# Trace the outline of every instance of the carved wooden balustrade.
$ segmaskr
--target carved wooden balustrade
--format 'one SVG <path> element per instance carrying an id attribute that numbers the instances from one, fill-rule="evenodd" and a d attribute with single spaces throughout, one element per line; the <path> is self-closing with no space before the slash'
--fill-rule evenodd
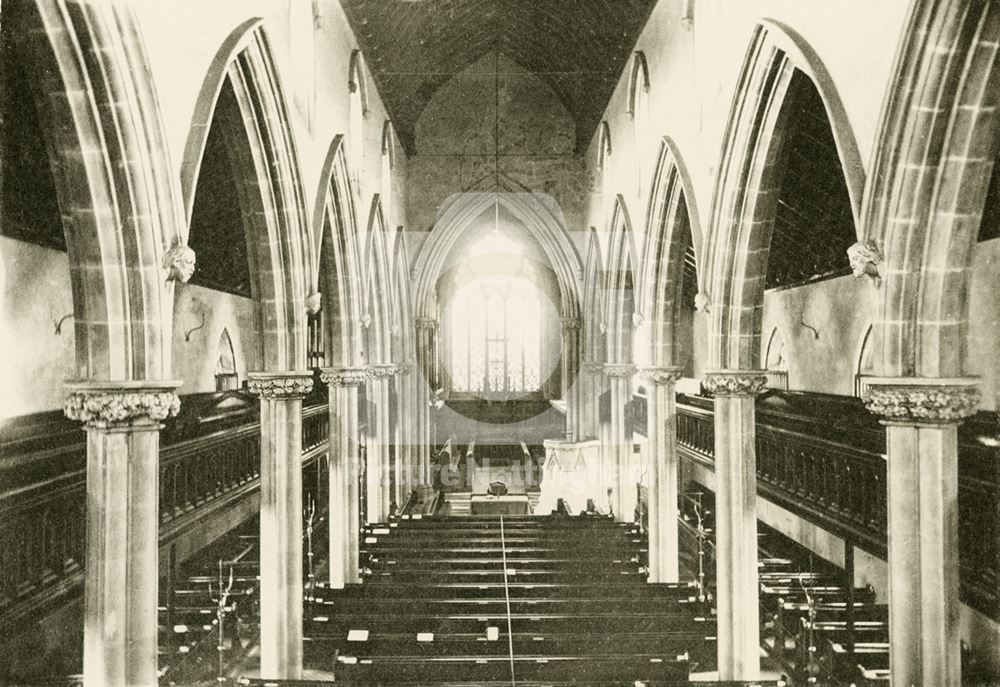
<path id="1" fill-rule="evenodd" d="M 885 429 L 855 398 L 774 390 L 765 394 L 757 402 L 757 458 L 758 490 L 761 496 L 879 557 L 886 558 L 887 505 L 886 500 Z M 1000 619 L 1000 458 L 996 413 L 981 413 L 963 424 L 959 432 L 959 506 L 961 593 L 964 602 L 995 619 Z M 712 399 L 678 394 L 677 413 L 678 444 L 683 459 L 713 467 L 714 435 Z M 645 400 L 637 396 L 635 403 L 641 405 Z"/>
<path id="2" fill-rule="evenodd" d="M 0 629 L 13 627 L 27 618 L 34 618 L 81 592 L 85 551 L 86 496 L 86 438 L 78 423 L 67 420 L 57 411 L 6 421 L 0 428 Z M 160 542 L 162 546 L 199 524 L 208 513 L 219 510 L 259 488 L 260 450 L 259 405 L 256 398 L 240 391 L 184 396 L 181 416 L 169 423 L 162 433 L 160 460 Z M 317 473 L 327 449 L 329 421 L 325 387 L 305 400 L 302 429 L 304 488 L 319 493 L 326 487 Z"/>

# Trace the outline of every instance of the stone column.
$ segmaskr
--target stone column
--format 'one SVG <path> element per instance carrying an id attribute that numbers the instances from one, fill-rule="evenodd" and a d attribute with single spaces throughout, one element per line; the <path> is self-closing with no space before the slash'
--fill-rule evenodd
<path id="1" fill-rule="evenodd" d="M 605 364 L 604 370 L 610 379 L 611 407 L 610 434 L 610 451 L 608 455 L 611 460 L 613 475 L 612 485 L 613 493 L 612 500 L 614 504 L 616 520 L 623 522 L 631 521 L 633 517 L 632 509 L 627 508 L 630 501 L 626 489 L 634 489 L 634 484 L 630 484 L 630 468 L 632 460 L 632 440 L 631 429 L 626 420 L 626 405 L 631 399 L 631 380 L 636 371 L 636 366 L 630 363 Z"/>
<path id="2" fill-rule="evenodd" d="M 400 496 L 397 502 L 401 508 L 419 483 L 415 458 L 414 435 L 415 420 L 414 415 L 414 401 L 416 394 L 413 382 L 415 376 L 413 363 L 405 362 L 398 365 L 398 382 L 397 387 L 399 398 L 397 415 L 399 426 L 399 445 L 397 449 L 397 482 L 399 486 Z"/>
<path id="3" fill-rule="evenodd" d="M 70 393 L 64 408 L 67 418 L 84 423 L 87 433 L 86 562 L 84 604 L 84 684 L 88 687 L 155 685 L 157 681 L 158 526 L 158 462 L 160 422 L 177 414 L 180 403 L 175 391 L 180 382 L 151 381 L 79 382 L 67 385 Z"/>
<path id="4" fill-rule="evenodd" d="M 705 385 L 715 396 L 714 409 L 716 496 L 716 549 L 718 661 L 720 681 L 758 680 L 760 671 L 759 645 L 758 568 L 756 505 L 755 397 L 766 388 L 766 376 L 760 371 L 721 370 L 706 373 Z"/>
<path id="5" fill-rule="evenodd" d="M 579 398 L 580 382 L 578 378 L 579 360 L 579 336 L 582 322 L 577 318 L 562 318 L 562 367 L 561 372 L 562 380 L 563 398 L 566 402 L 566 437 L 568 441 L 577 441 L 580 437 L 580 417 Z"/>
<path id="6" fill-rule="evenodd" d="M 390 513 L 391 494 L 390 489 L 390 472 L 389 443 L 391 439 L 389 423 L 389 380 L 396 372 L 396 366 L 392 364 L 371 364 L 367 369 L 369 378 L 368 389 L 369 401 L 367 467 L 367 522 L 386 522 Z"/>
<path id="7" fill-rule="evenodd" d="M 313 383 L 311 371 L 249 373 L 248 389 L 261 398 L 260 424 L 261 428 L 260 585 L 260 635 L 261 677 L 299 680 L 302 670 L 302 618 L 303 596 L 302 539 L 302 399 L 311 390 Z"/>
<path id="8" fill-rule="evenodd" d="M 364 382 L 365 370 L 357 368 L 324 368 L 321 372 L 321 380 L 328 385 L 330 425 L 331 434 L 329 454 L 329 582 L 331 587 L 337 589 L 358 581 L 359 533 L 357 487 L 358 465 L 358 440 L 357 386 Z"/>
<path id="9" fill-rule="evenodd" d="M 892 685 L 956 687 L 960 686 L 958 503 L 958 425 L 977 410 L 980 396 L 975 379 L 889 378 L 867 378 L 864 402 L 871 412 L 882 417 L 887 429 L 888 543 L 890 660 Z"/>
<path id="10" fill-rule="evenodd" d="M 434 331 L 437 325 L 434 319 L 419 316 L 416 320 L 417 337 L 416 341 L 417 373 L 415 374 L 416 398 L 417 445 L 419 468 L 419 484 L 432 484 L 430 459 L 431 445 L 431 433 L 430 429 L 431 415 L 429 405 L 434 383 L 433 340 Z"/>
<path id="11" fill-rule="evenodd" d="M 676 380 L 682 376 L 683 367 L 658 367 L 644 370 L 643 375 L 649 381 L 647 409 L 647 429 L 650 460 L 649 515 L 649 570 L 648 583 L 679 582 L 677 505 L 678 491 L 678 459 L 674 387 Z"/>
<path id="12" fill-rule="evenodd" d="M 581 438 L 598 438 L 600 425 L 599 416 L 599 399 L 602 389 L 603 363 L 591 361 L 583 361 L 581 365 L 582 396 L 581 403 Z"/>

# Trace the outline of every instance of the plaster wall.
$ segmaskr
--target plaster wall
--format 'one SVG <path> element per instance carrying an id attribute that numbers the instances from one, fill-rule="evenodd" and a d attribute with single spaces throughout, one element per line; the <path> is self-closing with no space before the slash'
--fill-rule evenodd
<path id="1" fill-rule="evenodd" d="M 246 381 L 248 371 L 260 370 L 258 352 L 258 338 L 255 333 L 254 306 L 251 299 L 190 284 L 178 286 L 175 293 L 173 345 L 173 372 L 176 379 L 184 381 L 180 394 L 215 391 L 216 364 L 219 358 L 219 342 L 223 330 L 227 330 L 231 338 L 238 380 L 241 385 Z"/>
<path id="2" fill-rule="evenodd" d="M 74 377 L 75 361 L 73 318 L 66 319 L 56 334 L 56 323 L 73 310 L 67 254 L 7 237 L 0 237 L 0 340 L 0 349 L 3 353 L 0 369 L 0 419 L 60 408 L 65 400 L 64 382 Z M 176 286 L 174 308 L 173 352 L 174 356 L 173 377 L 184 382 L 178 393 L 185 394 L 215 390 L 215 370 L 221 333 L 225 328 L 231 336 L 239 380 L 245 381 L 248 370 L 257 369 L 257 339 L 254 328 L 254 307 L 250 299 L 190 284 Z M 185 332 L 198 327 L 190 333 L 190 340 L 185 342 Z"/>
<path id="3" fill-rule="evenodd" d="M 73 313 L 68 257 L 63 252 L 0 236 L 0 391 L 0 419 L 60 408 L 65 400 L 64 382 L 74 377 L 75 367 L 74 329 L 72 317 L 65 318 L 57 334 L 56 326 L 65 316 Z"/>

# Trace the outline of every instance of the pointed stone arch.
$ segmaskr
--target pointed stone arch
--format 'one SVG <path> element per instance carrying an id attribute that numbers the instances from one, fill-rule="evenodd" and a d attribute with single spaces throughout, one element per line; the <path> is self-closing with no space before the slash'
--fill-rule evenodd
<path id="1" fill-rule="evenodd" d="M 200 91 L 186 145 L 181 177 L 185 205 L 190 222 L 198 176 L 208 134 L 223 85 L 229 81 L 240 114 L 226 123 L 229 131 L 243 130 L 248 146 L 230 146 L 235 162 L 247 175 L 240 197 L 251 260 L 252 289 L 257 310 L 264 369 L 269 371 L 298 370 L 306 366 L 306 332 L 305 295 L 314 282 L 318 263 L 308 223 L 290 120 L 272 52 L 261 19 L 250 19 L 228 35 L 213 60 Z"/>
<path id="2" fill-rule="evenodd" d="M 671 366 L 681 364 L 678 360 L 676 331 L 680 310 L 686 256 L 689 241 L 695 257 L 695 263 L 701 265 L 704 247 L 702 230 L 691 178 L 674 141 L 668 137 L 662 138 L 652 180 L 645 222 L 645 233 L 637 300 L 639 312 L 651 322 L 650 360 L 654 366 Z M 702 279 L 702 271 L 696 270 L 697 279 Z M 695 289 L 700 290 L 701 284 L 694 284 Z"/>
<path id="3" fill-rule="evenodd" d="M 391 337 L 395 304 L 394 285 L 391 278 L 388 237 L 379 194 L 374 194 L 370 209 L 366 234 L 368 243 L 365 260 L 363 305 L 365 309 L 364 319 L 368 329 L 366 355 L 366 359 L 369 364 L 391 364 Z"/>
<path id="4" fill-rule="evenodd" d="M 913 2 L 896 57 L 890 92 L 882 114 L 863 215 L 866 239 L 876 244 L 884 254 L 882 294 L 881 352 L 877 358 L 880 376 L 959 377 L 966 373 L 971 263 L 994 164 L 1000 145 L 1000 64 L 997 46 L 1000 41 L 1000 8 L 995 3 L 933 2 Z"/>
<path id="5" fill-rule="evenodd" d="M 329 148 L 320 174 L 320 180 L 313 220 L 315 247 L 313 253 L 324 265 L 315 269 L 316 287 L 323 295 L 324 326 L 331 350 L 327 351 L 327 363 L 336 367 L 355 367 L 361 364 L 361 325 L 363 308 L 361 302 L 361 275 L 357 246 L 357 218 L 346 155 L 344 136 L 336 135 Z M 325 280 L 320 283 L 321 275 L 325 275 Z"/>
<path id="6" fill-rule="evenodd" d="M 405 232 L 400 226 L 396 231 L 393 240 L 392 263 L 392 273 L 394 282 L 395 304 L 393 321 L 395 332 L 394 339 L 398 344 L 393 357 L 395 362 L 402 363 L 411 363 L 414 359 L 414 352 L 413 309 L 410 291 L 410 261 Z"/>
<path id="7" fill-rule="evenodd" d="M 593 363 L 605 363 L 607 358 L 605 334 L 607 327 L 606 313 L 603 308 L 607 274 L 601 248 L 601 244 L 596 228 L 590 227 L 588 249 L 584 274 L 583 306 L 584 360 Z"/>
<path id="8" fill-rule="evenodd" d="M 580 257 L 566 230 L 563 218 L 552 207 L 554 201 L 549 196 L 528 192 L 508 179 L 501 177 L 501 189 L 497 192 L 481 192 L 460 194 L 454 197 L 443 207 L 432 231 L 421 248 L 414 267 L 415 287 L 413 291 L 415 315 L 437 320 L 436 286 L 448 257 L 468 226 L 485 211 L 499 201 L 500 207 L 528 227 L 541 246 L 556 275 L 560 293 L 560 315 L 565 318 L 576 318 L 579 313 L 579 283 L 582 272 Z"/>
<path id="9" fill-rule="evenodd" d="M 607 351 L 608 361 L 614 363 L 629 363 L 633 361 L 632 338 L 633 329 L 638 323 L 639 311 L 637 307 L 635 281 L 639 263 L 635 247 L 634 231 L 624 198 L 619 193 L 616 197 L 609 224 L 609 247 L 607 267 L 606 286 L 604 293 L 603 313 L 607 324 Z"/>
<path id="10" fill-rule="evenodd" d="M 73 226 L 66 236 L 75 319 L 76 377 L 94 380 L 159 380 L 171 376 L 170 330 L 172 325 L 173 284 L 164 268 L 165 253 L 185 241 L 179 195 L 170 167 L 161 115 L 139 29 L 127 5 L 92 3 L 79 5 L 62 0 L 37 0 L 4 7 L 4 22 L 18 21 L 17 49 L 38 66 L 30 85 L 44 131 L 60 209 Z"/>
<path id="11" fill-rule="evenodd" d="M 759 369 L 764 286 L 772 230 L 776 210 L 777 194 L 772 192 L 778 183 L 789 112 L 783 105 L 796 70 L 812 81 L 823 101 L 841 164 L 857 230 L 864 175 L 856 143 L 839 96 L 823 64 L 803 40 L 786 27 L 767 19 L 756 25 L 734 93 L 713 195 L 706 261 L 707 274 L 703 277 L 711 299 L 709 367 L 716 369 Z"/>

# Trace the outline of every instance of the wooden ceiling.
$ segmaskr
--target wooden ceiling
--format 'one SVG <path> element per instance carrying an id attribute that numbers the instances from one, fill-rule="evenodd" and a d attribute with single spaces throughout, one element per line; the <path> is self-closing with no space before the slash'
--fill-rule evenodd
<path id="1" fill-rule="evenodd" d="M 414 126 L 429 101 L 441 85 L 486 54 L 496 51 L 547 81 L 576 121 L 577 148 L 582 151 L 589 142 L 656 0 L 341 0 L 402 144 L 411 153 L 414 149 Z"/>

